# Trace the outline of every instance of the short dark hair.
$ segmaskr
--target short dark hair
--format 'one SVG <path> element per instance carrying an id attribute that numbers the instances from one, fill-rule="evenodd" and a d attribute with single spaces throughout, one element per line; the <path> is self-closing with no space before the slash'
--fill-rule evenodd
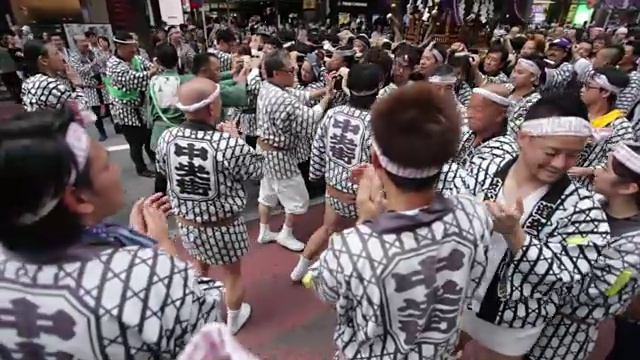
<path id="1" fill-rule="evenodd" d="M 179 59 L 178 54 L 176 48 L 172 45 L 168 43 L 160 43 L 155 49 L 155 53 L 158 63 L 163 67 L 169 69 L 173 69 L 178 65 Z"/>
<path id="2" fill-rule="evenodd" d="M 26 76 L 34 75 L 40 71 L 38 63 L 40 56 L 48 56 L 48 50 L 44 42 L 36 39 L 32 39 L 24 43 L 23 48 L 23 70 Z"/>
<path id="3" fill-rule="evenodd" d="M 215 38 L 217 42 L 221 41 L 227 43 L 232 43 L 237 41 L 237 39 L 234 33 L 229 29 L 225 28 L 226 29 L 221 29 L 216 33 Z"/>
<path id="4" fill-rule="evenodd" d="M 85 32 L 84 31 L 84 36 L 88 38 L 93 37 L 98 35 L 94 32 L 95 31 L 89 30 Z"/>
<path id="5" fill-rule="evenodd" d="M 441 167 L 455 155 L 460 138 L 460 117 L 456 109 L 454 100 L 450 97 L 440 93 L 433 85 L 426 82 L 419 82 L 401 87 L 375 103 L 372 108 L 371 119 L 374 140 L 382 153 L 393 162 L 403 167 L 419 169 L 435 167 Z M 434 187 L 438 179 L 438 175 L 423 179 L 411 179 L 398 176 L 387 172 L 387 176 L 394 185 L 405 191 L 411 192 L 422 191 Z"/>
<path id="6" fill-rule="evenodd" d="M 264 62 L 264 67 L 267 78 L 271 78 L 274 76 L 274 72 L 277 71 L 283 70 L 286 66 L 288 64 L 287 61 L 290 61 L 289 54 L 286 50 L 278 49 L 278 50 L 266 55 Z"/>
<path id="7" fill-rule="evenodd" d="M 393 60 L 386 50 L 378 47 L 373 47 L 368 49 L 367 49 L 363 57 L 363 63 L 375 64 L 379 66 L 384 78 L 385 86 L 391 81 L 391 73 L 393 65 Z"/>
<path id="8" fill-rule="evenodd" d="M 501 63 L 505 63 L 508 59 L 509 54 L 506 48 L 501 44 L 495 44 L 490 46 L 487 52 L 487 54 L 496 53 L 500 53 L 500 59 Z"/>
<path id="9" fill-rule="evenodd" d="M 202 69 L 208 66 L 211 58 L 218 59 L 218 58 L 215 54 L 211 53 L 199 53 L 194 56 L 192 70 L 192 74 L 196 75 L 202 71 Z"/>
<path id="10" fill-rule="evenodd" d="M 350 91 L 349 104 L 354 107 L 364 109 L 369 109 L 376 100 L 378 94 L 378 90 L 384 78 L 381 70 L 379 66 L 375 64 L 355 64 L 350 70 L 347 79 L 347 86 Z M 359 95 L 355 93 L 369 93 L 365 95 Z"/>
<path id="11" fill-rule="evenodd" d="M 546 95 L 542 97 L 530 107 L 525 116 L 524 121 L 549 117 L 554 116 L 570 116 L 583 118 L 588 122 L 588 111 L 586 106 L 581 99 L 579 92 L 571 91 L 566 91 L 559 94 Z"/>
<path id="12" fill-rule="evenodd" d="M 611 45 L 607 45 L 603 50 L 610 52 L 611 52 L 611 57 L 610 61 L 611 65 L 616 65 L 621 61 L 625 54 L 625 50 L 623 46 L 618 44 L 615 44 Z"/>
<path id="13" fill-rule="evenodd" d="M 65 37 L 63 33 L 61 32 L 54 32 L 49 35 L 50 38 L 56 37 L 60 37 L 64 42 L 65 38 Z"/>

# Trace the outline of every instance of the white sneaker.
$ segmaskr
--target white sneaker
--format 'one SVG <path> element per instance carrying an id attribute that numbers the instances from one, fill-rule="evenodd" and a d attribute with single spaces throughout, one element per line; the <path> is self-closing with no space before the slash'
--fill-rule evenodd
<path id="1" fill-rule="evenodd" d="M 299 252 L 303 250 L 305 246 L 305 244 L 296 239 L 293 235 L 286 235 L 278 234 L 276 238 L 276 241 L 282 246 L 292 251 Z"/>
<path id="2" fill-rule="evenodd" d="M 297 264 L 290 275 L 291 280 L 295 282 L 300 282 L 302 279 L 306 274 L 307 273 L 311 263 L 310 261 L 306 259 L 302 256 L 301 255 Z"/>
<path id="3" fill-rule="evenodd" d="M 266 232 L 259 234 L 258 239 L 257 237 L 257 242 L 261 244 L 265 244 L 270 243 L 276 241 L 278 234 L 270 231 L 266 231 Z"/>
<path id="4" fill-rule="evenodd" d="M 252 312 L 251 306 L 247 303 L 242 303 L 241 308 L 240 306 L 238 317 L 233 321 L 227 320 L 228 324 L 227 324 L 233 335 L 234 335 L 245 325 L 249 318 Z"/>

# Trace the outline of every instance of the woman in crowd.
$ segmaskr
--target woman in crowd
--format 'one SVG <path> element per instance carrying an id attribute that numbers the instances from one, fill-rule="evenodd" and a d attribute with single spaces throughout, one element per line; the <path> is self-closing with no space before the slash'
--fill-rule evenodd
<path id="1" fill-rule="evenodd" d="M 118 166 L 111 162 L 105 148 L 89 137 L 80 123 L 87 120 L 76 112 L 47 110 L 20 114 L 13 119 L 0 123 L 0 179 L 6 186 L 1 187 L 0 225 L 0 293 L 5 304 L 2 314 L 20 326 L 4 326 L 0 354 L 10 353 L 19 358 L 32 358 L 34 353 L 52 354 L 66 358 L 93 358 L 126 359 L 134 357 L 175 359 L 186 342 L 201 324 L 218 320 L 221 291 L 213 284 L 198 284 L 188 265 L 164 251 L 149 246 L 155 241 L 171 250 L 166 219 L 159 196 L 138 202 L 131 213 L 132 233 L 138 237 L 137 247 L 134 239 L 126 236 L 115 242 L 113 228 L 96 229 L 106 219 L 121 209 L 124 201 Z M 41 318 L 51 325 L 41 325 Z"/>

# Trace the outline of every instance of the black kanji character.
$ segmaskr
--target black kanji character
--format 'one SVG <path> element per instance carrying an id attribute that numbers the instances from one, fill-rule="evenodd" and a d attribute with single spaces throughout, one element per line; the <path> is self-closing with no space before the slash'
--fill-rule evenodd
<path id="1" fill-rule="evenodd" d="M 361 130 L 361 125 L 356 122 L 352 122 L 349 118 L 344 118 L 336 117 L 333 122 L 332 125 L 333 128 L 340 129 L 340 132 L 347 134 L 352 133 L 350 134 L 359 135 Z"/>
<path id="2" fill-rule="evenodd" d="M 357 147 L 358 145 L 355 140 L 348 136 L 344 133 L 338 133 L 334 134 L 331 134 L 329 138 L 329 150 L 332 157 L 333 158 L 346 164 L 350 164 L 353 163 L 357 155 L 356 154 Z"/>
<path id="3" fill-rule="evenodd" d="M 40 312 L 38 305 L 25 298 L 19 298 L 10 301 L 11 308 L 7 309 L 0 309 L 0 328 L 13 328 L 17 331 L 17 335 L 22 338 L 31 339 L 38 338 L 43 334 L 55 336 L 63 340 L 70 340 L 76 335 L 75 330 L 76 322 L 73 317 L 63 310 L 58 310 L 51 314 L 44 314 Z"/>
<path id="4" fill-rule="evenodd" d="M 207 161 L 209 153 L 206 147 L 202 146 L 197 146 L 193 143 L 188 143 L 185 147 L 177 143 L 175 145 L 174 155 L 178 157 L 187 157 L 191 161 L 195 160 L 197 157 L 203 161 Z"/>
<path id="5" fill-rule="evenodd" d="M 206 197 L 211 193 L 210 173 L 203 165 L 197 165 L 191 161 L 184 163 L 178 163 L 175 169 L 176 180 L 176 184 L 182 194 Z"/>

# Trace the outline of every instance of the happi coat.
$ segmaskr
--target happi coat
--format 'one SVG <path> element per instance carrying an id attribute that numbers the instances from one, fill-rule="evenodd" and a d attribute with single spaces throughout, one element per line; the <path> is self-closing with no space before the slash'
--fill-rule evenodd
<path id="1" fill-rule="evenodd" d="M 437 193 L 429 207 L 402 212 L 386 212 L 373 219 L 355 227 L 332 235 L 329 245 L 311 269 L 306 279 L 322 300 L 335 304 L 337 316 L 334 342 L 340 354 L 337 358 L 352 359 L 388 359 L 401 357 L 408 360 L 447 359 L 457 343 L 459 315 L 485 272 L 486 252 L 491 230 L 491 220 L 483 205 L 470 196 L 445 197 Z"/>
<path id="2" fill-rule="evenodd" d="M 566 175 L 554 183 L 533 193 L 524 200 L 525 210 L 520 222 L 526 236 L 525 245 L 514 254 L 508 247 L 503 237 L 495 232 L 492 238 L 489 253 L 487 271 L 469 309 L 477 318 L 502 327 L 522 329 L 543 327 L 570 298 L 570 289 L 584 288 L 590 279 L 599 255 L 609 243 L 609 226 L 604 212 L 591 193 L 571 182 Z M 467 185 L 472 194 L 486 201 L 504 201 L 503 186 L 506 178 L 516 159 L 499 162 L 486 159 L 469 172 Z"/>
<path id="3" fill-rule="evenodd" d="M 263 173 L 263 157 L 241 139 L 216 130 L 214 126 L 203 121 L 187 121 L 181 125 L 165 130 L 159 140 L 156 153 L 156 163 L 158 171 L 167 178 L 169 197 L 185 248 L 189 254 L 201 262 L 213 265 L 232 264 L 245 255 L 248 249 L 248 233 L 242 213 L 246 205 L 246 194 L 243 183 L 248 180 L 261 180 Z"/>
<path id="4" fill-rule="evenodd" d="M 0 358 L 10 360 L 86 359 L 109 360 L 138 358 L 175 359 L 184 348 L 190 337 L 204 324 L 221 320 L 220 313 L 222 293 L 220 284 L 209 282 L 199 283 L 187 264 L 157 249 L 134 246 L 122 247 L 114 242 L 99 240 L 84 241 L 59 254 L 48 254 L 41 258 L 28 260 L 4 250 L 0 250 L 0 314 Z"/>

